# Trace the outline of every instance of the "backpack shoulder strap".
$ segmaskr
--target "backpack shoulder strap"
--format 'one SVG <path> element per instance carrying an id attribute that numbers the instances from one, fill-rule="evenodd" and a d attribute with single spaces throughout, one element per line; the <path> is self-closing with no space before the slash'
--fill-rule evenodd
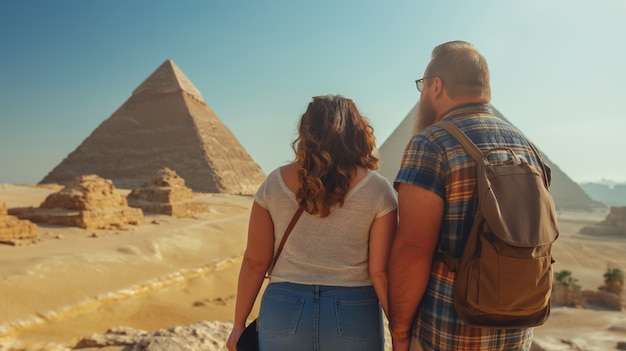
<path id="1" fill-rule="evenodd" d="M 482 153 L 466 134 L 460 129 L 450 122 L 445 120 L 441 120 L 434 125 L 441 127 L 454 137 L 466 150 L 472 157 L 476 162 L 483 162 L 484 157 Z"/>
<path id="2" fill-rule="evenodd" d="M 477 163 L 483 161 L 484 156 L 481 152 L 466 134 L 459 128 L 450 122 L 445 120 L 441 120 L 434 125 L 441 127 L 454 137 L 467 151 Z M 541 168 L 545 187 L 549 188 L 550 183 L 548 177 L 548 173 L 545 164 L 541 155 L 532 142 L 526 139 L 538 162 Z"/>
<path id="3" fill-rule="evenodd" d="M 480 150 L 462 130 L 450 122 L 445 120 L 441 120 L 434 125 L 436 125 L 444 129 L 459 142 L 475 161 L 478 165 L 484 163 L 484 156 Z M 454 257 L 451 252 L 442 249 L 441 244 L 439 244 L 437 254 L 437 256 L 441 259 L 451 272 L 457 272 L 460 266 L 461 261 L 461 257 Z M 478 209 L 475 220 L 471 230 L 470 229 L 469 237 L 464 240 L 464 242 L 468 242 L 470 240 L 476 240 L 475 237 L 477 232 L 477 228 L 473 228 L 481 223 L 476 218 L 480 218 L 480 209 Z M 474 238 L 472 238 L 472 234 L 474 234 Z"/>

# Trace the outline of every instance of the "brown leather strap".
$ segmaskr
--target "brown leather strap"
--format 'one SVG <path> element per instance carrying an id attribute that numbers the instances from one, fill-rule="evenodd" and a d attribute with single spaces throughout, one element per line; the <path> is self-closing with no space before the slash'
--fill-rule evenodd
<path id="1" fill-rule="evenodd" d="M 284 247 L 285 243 L 287 239 L 304 210 L 303 206 L 298 208 L 298 209 L 292 218 L 287 228 L 275 255 L 271 266 L 266 275 L 268 279 Z"/>
<path id="2" fill-rule="evenodd" d="M 483 156 L 482 152 L 478 148 L 464 132 L 450 122 L 445 120 L 440 120 L 436 125 L 444 129 L 456 139 L 465 149 L 470 155 L 478 163 L 483 161 Z"/>
<path id="3" fill-rule="evenodd" d="M 459 128 L 447 120 L 442 120 L 436 123 L 436 125 L 442 128 L 454 137 L 461 144 L 477 163 L 482 162 L 483 154 L 465 133 Z M 531 141 L 527 140 L 536 158 L 538 163 L 541 168 L 545 187 L 549 189 L 550 183 L 546 167 L 544 161 L 539 152 Z M 516 157 L 516 156 L 513 152 L 513 156 Z"/>

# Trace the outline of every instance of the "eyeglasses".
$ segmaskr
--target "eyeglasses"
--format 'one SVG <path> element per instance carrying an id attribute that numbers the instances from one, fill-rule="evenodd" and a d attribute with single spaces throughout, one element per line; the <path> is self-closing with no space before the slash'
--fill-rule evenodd
<path id="1" fill-rule="evenodd" d="M 417 89 L 420 92 L 422 92 L 424 85 L 424 80 L 432 78 L 434 78 L 437 76 L 430 76 L 428 77 L 424 77 L 415 81 Z"/>

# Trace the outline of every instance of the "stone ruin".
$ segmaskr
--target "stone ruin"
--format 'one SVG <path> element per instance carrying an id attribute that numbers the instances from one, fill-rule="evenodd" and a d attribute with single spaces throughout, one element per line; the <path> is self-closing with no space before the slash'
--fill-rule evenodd
<path id="1" fill-rule="evenodd" d="M 624 306 L 621 295 L 605 290 L 582 290 L 566 289 L 566 287 L 555 281 L 553 285 L 552 293 L 550 299 L 551 304 L 556 305 L 580 308 L 587 308 L 590 306 L 600 306 L 611 310 L 620 311 L 624 311 Z"/>
<path id="2" fill-rule="evenodd" d="M 0 243 L 2 243 L 17 246 L 36 242 L 38 238 L 37 233 L 36 235 L 37 226 L 29 221 L 25 220 L 21 220 L 14 216 L 8 215 L 7 207 L 5 203 L 0 203 Z"/>
<path id="3" fill-rule="evenodd" d="M 150 213 L 164 214 L 176 217 L 189 217 L 199 213 L 208 212 L 209 208 L 208 204 L 203 202 L 193 202 L 193 191 L 185 186 L 185 180 L 174 171 L 168 168 L 163 168 L 157 172 L 156 176 L 145 183 L 142 187 L 133 189 L 127 197 L 128 202 L 130 206 L 140 208 L 145 212 Z"/>
<path id="4" fill-rule="evenodd" d="M 26 219 L 39 223 L 56 224 L 80 227 L 88 230 L 97 229 L 109 229 L 122 228 L 125 224 L 138 225 L 143 222 L 143 212 L 139 209 L 129 207 L 125 196 L 118 192 L 111 181 L 92 174 L 78 177 L 60 191 L 49 195 L 38 208 L 31 207 L 10 209 L 9 213 L 22 219 Z"/>
<path id="5" fill-rule="evenodd" d="M 589 226 L 583 227 L 580 231 L 581 233 L 597 235 L 626 235 L 626 207 L 611 207 L 610 211 L 605 220 L 597 224 Z"/>

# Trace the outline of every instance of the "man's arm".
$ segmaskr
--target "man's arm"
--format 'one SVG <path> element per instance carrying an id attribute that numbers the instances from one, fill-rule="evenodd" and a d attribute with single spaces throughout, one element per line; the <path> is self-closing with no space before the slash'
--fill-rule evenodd
<path id="1" fill-rule="evenodd" d="M 437 245 L 444 209 L 444 202 L 442 198 L 432 191 L 413 185 L 401 182 L 398 189 L 399 221 L 397 232 L 392 247 L 389 265 L 389 291 L 390 327 L 394 333 L 410 332 L 414 316 L 428 284 L 432 261 Z M 394 350 L 408 350 L 410 339 L 401 340 L 396 338 L 393 342 Z"/>

